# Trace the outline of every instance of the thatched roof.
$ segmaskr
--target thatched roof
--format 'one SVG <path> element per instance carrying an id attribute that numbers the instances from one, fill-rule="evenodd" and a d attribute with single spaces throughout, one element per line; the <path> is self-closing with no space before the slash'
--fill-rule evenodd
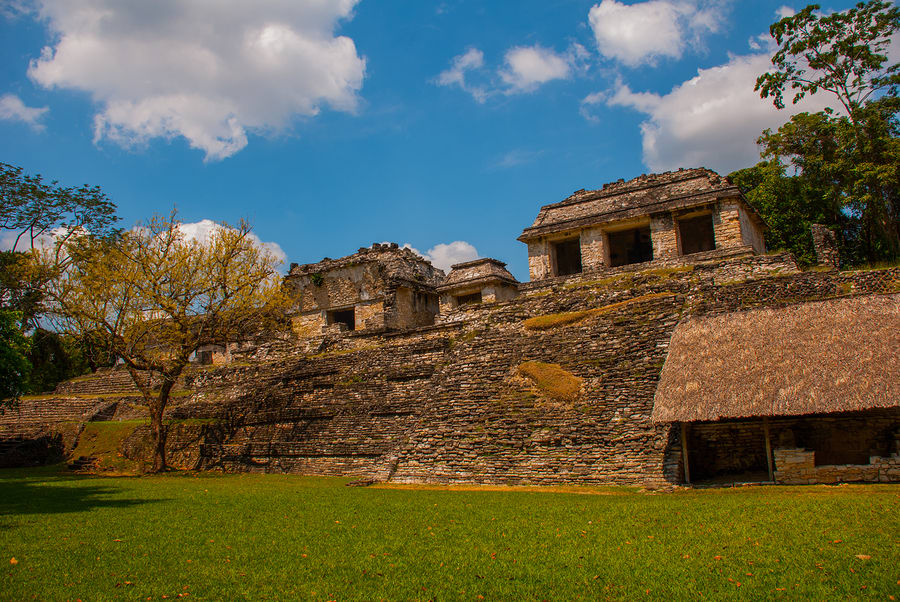
<path id="1" fill-rule="evenodd" d="M 652 420 L 656 422 L 712 421 L 729 418 L 800 415 L 895 407 L 900 405 L 900 294 L 835 299 L 775 309 L 760 309 L 688 320 L 680 324 L 674 332 L 655 398 Z"/>
<path id="2" fill-rule="evenodd" d="M 738 188 L 725 178 L 710 169 L 686 169 L 658 174 L 646 174 L 628 181 L 621 180 L 607 184 L 598 190 L 579 190 L 560 202 L 543 206 L 533 224 L 524 230 L 519 240 L 524 242 L 550 233 L 643 216 L 658 212 L 683 209 L 712 204 L 724 198 L 734 198 L 743 203 L 743 198 Z M 754 210 L 744 202 L 747 211 L 762 223 Z"/>

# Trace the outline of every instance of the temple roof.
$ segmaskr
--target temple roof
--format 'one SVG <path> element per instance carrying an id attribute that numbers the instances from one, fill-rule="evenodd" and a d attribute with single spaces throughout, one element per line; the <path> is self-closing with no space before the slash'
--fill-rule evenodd
<path id="1" fill-rule="evenodd" d="M 654 174 L 646 174 L 628 181 L 621 180 L 607 184 L 598 190 L 578 190 L 563 201 L 543 206 L 533 224 L 524 230 L 518 240 L 525 241 L 549 233 L 646 215 L 660 211 L 667 211 L 711 203 L 724 198 L 742 198 L 740 190 L 726 178 L 711 170 L 704 168 L 697 168 Z"/>
<path id="2" fill-rule="evenodd" d="M 356 253 L 336 259 L 326 257 L 319 262 L 299 265 L 291 264 L 288 277 L 298 277 L 316 274 L 324 274 L 338 269 L 350 267 L 364 263 L 376 263 L 381 265 L 387 278 L 433 287 L 442 283 L 445 278 L 444 272 L 408 248 L 402 248 L 396 243 L 376 243 L 369 247 L 360 248 Z"/>

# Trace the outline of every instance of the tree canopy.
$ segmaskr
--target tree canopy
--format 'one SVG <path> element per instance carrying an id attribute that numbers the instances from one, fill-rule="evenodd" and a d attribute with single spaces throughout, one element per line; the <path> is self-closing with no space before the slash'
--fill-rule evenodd
<path id="1" fill-rule="evenodd" d="M 156 471 L 165 469 L 165 426 L 162 419 L 172 390 L 193 354 L 203 345 L 224 344 L 257 334 L 282 315 L 283 299 L 277 259 L 256 244 L 246 221 L 233 228 L 223 223 L 205 241 L 186 237 L 174 212 L 169 218 L 158 217 L 111 238 L 86 237 L 72 238 L 66 244 L 67 261 L 47 288 L 52 300 L 52 315 L 61 330 L 78 334 L 99 333 L 109 344 L 111 351 L 123 361 L 145 401 L 150 416 Z"/>
<path id="2" fill-rule="evenodd" d="M 757 80 L 755 88 L 763 98 L 772 97 L 776 107 L 785 108 L 783 94 L 788 84 L 795 92 L 792 102 L 795 104 L 805 96 L 823 90 L 833 94 L 851 120 L 856 122 L 856 112 L 878 92 L 894 93 L 900 80 L 898 64 L 885 65 L 887 58 L 884 52 L 893 34 L 900 26 L 900 10 L 890 2 L 879 0 L 869 0 L 846 11 L 822 15 L 818 4 L 812 4 L 792 16 L 786 17 L 771 25 L 770 33 L 779 47 L 772 59 L 775 70 L 761 75 Z"/>
<path id="3" fill-rule="evenodd" d="M 19 316 L 14 312 L 7 310 L 0 309 L 0 409 L 4 405 L 15 402 L 24 393 L 31 368 L 26 355 L 28 351 L 29 342 L 19 329 Z"/>
<path id="4" fill-rule="evenodd" d="M 45 182 L 40 174 L 33 176 L 25 173 L 22 168 L 0 162 L 0 229 L 16 234 L 12 246 L 12 251 L 34 248 L 40 238 L 51 234 L 64 239 L 86 231 L 100 236 L 110 233 L 119 217 L 115 215 L 116 207 L 101 190 L 99 186 L 63 187 L 57 181 Z"/>
<path id="5" fill-rule="evenodd" d="M 900 25 L 900 11 L 889 2 L 870 0 L 844 12 L 821 15 L 816 4 L 773 24 L 769 30 L 779 47 L 771 60 L 776 69 L 759 77 L 755 86 L 762 98 L 772 97 L 776 107 L 784 108 L 783 94 L 788 87 L 795 91 L 793 102 L 822 90 L 832 94 L 837 105 L 818 113 L 798 113 L 776 131 L 765 130 L 759 139 L 762 162 L 754 167 L 731 174 L 770 225 L 770 247 L 791 249 L 802 262 L 812 262 L 809 225 L 822 222 L 837 233 L 845 263 L 854 264 L 900 258 L 900 126 L 898 122 L 900 65 L 890 64 L 884 51 Z"/>

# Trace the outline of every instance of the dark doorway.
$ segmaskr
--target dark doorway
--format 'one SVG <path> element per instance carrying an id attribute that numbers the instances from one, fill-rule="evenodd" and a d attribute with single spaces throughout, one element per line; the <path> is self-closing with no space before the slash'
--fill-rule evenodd
<path id="1" fill-rule="evenodd" d="M 329 311 L 327 314 L 328 318 L 327 321 L 329 325 L 336 324 L 336 323 L 343 324 L 351 331 L 355 330 L 355 313 L 353 308 L 349 309 L 336 311 Z"/>
<path id="2" fill-rule="evenodd" d="M 467 305 L 471 305 L 480 304 L 482 301 L 482 292 L 478 290 L 478 292 L 470 294 L 457 296 L 456 299 L 458 308 Z"/>
<path id="3" fill-rule="evenodd" d="M 613 267 L 649 261 L 653 259 L 651 236 L 649 227 L 643 227 L 634 229 L 608 233 L 608 237 L 610 260 L 610 266 Z"/>
<path id="4" fill-rule="evenodd" d="M 712 214 L 708 214 L 688 219 L 678 220 L 679 237 L 681 245 L 681 254 L 686 255 L 701 252 L 715 250 L 715 238 L 712 218 Z"/>
<path id="5" fill-rule="evenodd" d="M 582 273 L 582 262 L 580 244 L 580 240 L 576 238 L 559 242 L 553 244 L 556 267 L 556 275 L 561 276 Z"/>

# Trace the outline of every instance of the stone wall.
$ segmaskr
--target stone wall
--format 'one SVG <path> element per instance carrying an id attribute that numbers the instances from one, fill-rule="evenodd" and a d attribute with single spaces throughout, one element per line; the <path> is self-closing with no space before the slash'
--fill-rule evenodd
<path id="1" fill-rule="evenodd" d="M 776 483 L 789 485 L 852 482 L 900 482 L 900 453 L 889 457 L 871 456 L 868 464 L 844 465 L 815 465 L 815 452 L 800 448 L 782 448 L 774 450 L 774 456 L 776 468 L 775 475 Z"/>
<path id="2" fill-rule="evenodd" d="M 580 236 L 582 267 L 584 271 L 588 271 L 596 269 L 602 269 L 607 263 L 606 257 L 607 253 L 605 248 L 606 244 L 604 231 L 599 227 L 590 227 L 581 231 Z"/>
<path id="3" fill-rule="evenodd" d="M 763 232 L 759 223 L 751 217 L 746 208 L 742 206 L 739 209 L 739 216 L 741 231 L 743 245 L 752 247 L 756 253 L 765 253 L 766 251 Z"/>
<path id="4" fill-rule="evenodd" d="M 718 205 L 717 210 L 713 212 L 713 223 L 715 238 L 716 248 L 719 249 L 744 246 L 740 215 L 741 209 L 738 200 L 723 200 Z"/>
<path id="5" fill-rule="evenodd" d="M 678 428 L 650 423 L 653 397 L 675 324 L 690 314 L 736 311 L 749 307 L 776 306 L 843 295 L 900 292 L 900 268 L 868 272 L 793 272 L 785 256 L 710 257 L 707 261 L 684 266 L 620 271 L 523 285 L 527 293 L 507 302 L 466 307 L 457 321 L 402 333 L 337 333 L 317 339 L 315 348 L 278 346 L 242 363 L 193 371 L 184 393 L 172 400 L 171 417 L 207 423 L 201 435 L 186 438 L 185 461 L 209 469 L 355 475 L 406 482 L 556 483 L 623 483 L 659 486 L 681 483 L 681 458 Z M 557 364 L 584 382 L 576 400 L 562 402 L 547 398 L 517 371 L 520 364 L 531 360 Z M 605 308 L 566 325 L 537 330 L 526 328 L 528 318 Z M 31 402 L 47 411 L 46 420 L 59 420 L 62 398 Z M 8 436 L 22 436 L 27 423 L 12 422 Z M 756 445 L 748 431 L 747 446 Z"/>

